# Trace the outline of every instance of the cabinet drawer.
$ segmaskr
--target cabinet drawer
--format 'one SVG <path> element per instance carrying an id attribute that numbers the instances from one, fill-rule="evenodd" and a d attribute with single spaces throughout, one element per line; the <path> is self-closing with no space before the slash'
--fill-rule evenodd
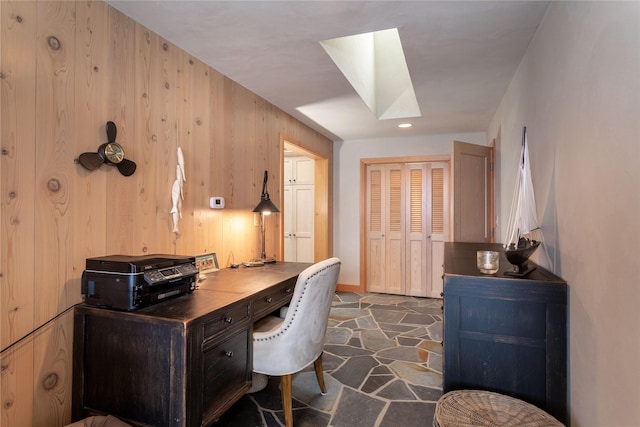
<path id="1" fill-rule="evenodd" d="M 248 303 L 243 303 L 223 309 L 215 313 L 209 318 L 205 322 L 203 326 L 204 329 L 203 334 L 203 349 L 208 345 L 209 341 L 219 333 L 228 329 L 240 323 L 249 319 L 250 312 Z"/>
<path id="2" fill-rule="evenodd" d="M 292 297 L 295 286 L 296 280 L 289 280 L 273 288 L 269 292 L 256 297 L 253 301 L 253 313 L 254 321 L 264 316 L 286 304 L 289 303 Z"/>
<path id="3" fill-rule="evenodd" d="M 227 408 L 243 395 L 250 386 L 251 382 L 252 359 L 250 361 L 251 327 L 240 330 L 228 338 L 203 352 L 203 403 L 203 425 L 207 425 L 220 415 Z"/>

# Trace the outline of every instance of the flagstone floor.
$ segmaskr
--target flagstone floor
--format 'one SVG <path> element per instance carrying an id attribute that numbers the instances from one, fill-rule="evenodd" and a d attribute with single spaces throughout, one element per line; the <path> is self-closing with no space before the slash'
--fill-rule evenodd
<path id="1" fill-rule="evenodd" d="M 293 376 L 293 414 L 295 427 L 406 427 L 431 426 L 436 402 L 442 394 L 442 300 L 381 294 L 337 293 L 334 297 L 324 349 L 323 364 L 328 393 L 322 397 L 312 367 Z M 214 427 L 278 427 L 284 425 L 279 388 L 279 378 L 270 378 L 266 388 L 258 392 L 246 395 L 213 424 Z"/>

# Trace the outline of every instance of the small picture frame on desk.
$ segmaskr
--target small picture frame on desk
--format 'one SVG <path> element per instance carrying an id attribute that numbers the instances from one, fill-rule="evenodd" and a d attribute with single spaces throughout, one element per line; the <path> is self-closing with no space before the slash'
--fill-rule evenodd
<path id="1" fill-rule="evenodd" d="M 201 255 L 196 256 L 195 266 L 196 266 L 201 274 L 211 272 L 215 272 L 219 270 L 219 267 L 217 258 L 216 253 L 211 253 L 207 254 Z"/>

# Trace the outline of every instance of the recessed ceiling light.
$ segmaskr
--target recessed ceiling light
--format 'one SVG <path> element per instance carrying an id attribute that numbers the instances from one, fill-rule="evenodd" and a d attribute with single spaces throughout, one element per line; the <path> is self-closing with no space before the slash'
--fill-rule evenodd
<path id="1" fill-rule="evenodd" d="M 397 126 L 400 128 L 408 128 L 412 126 L 412 124 L 410 123 L 402 123 Z"/>

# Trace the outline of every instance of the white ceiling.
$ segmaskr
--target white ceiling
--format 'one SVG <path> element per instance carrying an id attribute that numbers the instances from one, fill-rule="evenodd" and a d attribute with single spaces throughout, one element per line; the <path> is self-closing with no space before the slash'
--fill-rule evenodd
<path id="1" fill-rule="evenodd" d="M 486 131 L 488 124 L 545 12 L 548 2 L 538 1 L 201 1 L 137 1 L 109 0 L 109 4 L 212 67 L 333 140 L 348 140 L 431 134 Z M 377 120 L 318 42 L 323 40 L 391 28 L 398 28 L 422 117 L 410 119 L 414 127 L 399 130 L 400 119 Z"/>

